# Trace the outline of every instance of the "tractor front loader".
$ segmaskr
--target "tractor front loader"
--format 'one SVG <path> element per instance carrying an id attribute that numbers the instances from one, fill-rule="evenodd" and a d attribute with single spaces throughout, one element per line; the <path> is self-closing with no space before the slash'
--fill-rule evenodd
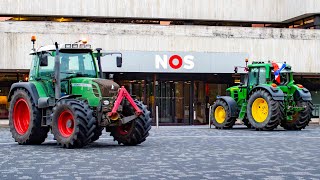
<path id="1" fill-rule="evenodd" d="M 32 66 L 30 70 L 29 82 L 19 82 L 12 85 L 8 98 L 10 102 L 9 115 L 9 120 L 10 130 L 15 141 L 21 144 L 40 144 L 44 142 L 50 129 L 58 143 L 62 146 L 68 148 L 77 148 L 82 147 L 94 141 L 98 140 L 104 128 L 109 132 L 119 144 L 130 145 L 136 145 L 145 141 L 151 127 L 150 112 L 142 102 L 132 99 L 130 95 L 125 88 L 120 86 L 112 80 L 102 79 L 101 56 L 111 54 L 121 54 L 117 58 L 117 67 L 121 67 L 122 63 L 122 57 L 121 53 L 102 53 L 100 48 L 92 50 L 90 45 L 83 41 L 76 42 L 78 43 L 49 45 L 41 47 L 37 50 L 33 49 L 31 53 L 32 57 Z M 36 37 L 32 37 L 33 47 Z"/>
<path id="2" fill-rule="evenodd" d="M 254 128 L 257 130 L 272 130 L 280 125 L 287 130 L 300 130 L 305 128 L 311 119 L 313 107 L 311 95 L 309 91 L 300 84 L 295 84 L 293 78 L 293 73 L 291 69 L 291 66 L 285 63 L 280 64 L 272 62 L 267 63 L 261 62 L 253 62 L 253 63 L 243 68 L 248 72 L 245 75 L 244 81 L 238 86 L 231 87 L 227 89 L 227 96 L 218 96 L 216 102 L 211 106 L 212 112 L 209 117 L 217 129 L 227 129 L 232 128 L 235 123 L 236 119 L 240 119 L 249 128 Z M 237 72 L 237 66 L 234 71 Z"/>

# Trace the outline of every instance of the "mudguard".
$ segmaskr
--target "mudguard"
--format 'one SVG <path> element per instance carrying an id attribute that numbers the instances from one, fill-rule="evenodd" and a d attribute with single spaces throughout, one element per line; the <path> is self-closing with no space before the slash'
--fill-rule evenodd
<path id="1" fill-rule="evenodd" d="M 12 84 L 8 97 L 8 101 L 12 100 L 11 99 L 11 97 L 16 89 L 21 88 L 26 89 L 30 94 L 34 101 L 36 106 L 38 106 L 38 103 L 39 95 L 35 85 L 33 83 L 27 82 L 20 82 Z"/>
<path id="2" fill-rule="evenodd" d="M 296 91 L 294 93 L 294 98 L 295 100 L 299 100 L 300 98 L 305 101 L 312 101 L 311 93 L 310 93 L 308 89 L 304 88 L 300 89 L 296 89 Z"/>
<path id="3" fill-rule="evenodd" d="M 231 111 L 231 117 L 238 117 L 238 108 L 237 104 L 235 100 L 229 96 L 218 96 L 217 99 L 220 99 L 226 102 L 228 106 Z"/>
<path id="4" fill-rule="evenodd" d="M 260 85 L 255 87 L 250 91 L 248 98 L 249 98 L 252 93 L 257 89 L 263 89 L 269 92 L 271 95 L 274 101 L 275 100 L 280 101 L 284 100 L 284 96 L 285 96 L 282 90 L 281 89 L 268 86 L 264 85 Z"/>

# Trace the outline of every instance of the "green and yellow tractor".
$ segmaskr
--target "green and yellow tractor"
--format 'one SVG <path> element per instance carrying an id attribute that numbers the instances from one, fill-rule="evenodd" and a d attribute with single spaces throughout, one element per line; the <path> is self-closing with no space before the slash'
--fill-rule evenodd
<path id="1" fill-rule="evenodd" d="M 35 41 L 34 35 L 32 38 L 33 45 L 33 49 L 30 54 L 32 57 L 32 65 L 30 71 L 28 82 L 19 82 L 12 85 L 8 98 L 10 102 L 9 115 L 9 122 L 10 130 L 15 141 L 21 144 L 40 144 L 44 142 L 50 129 L 53 134 L 55 139 L 62 147 L 71 148 L 79 148 L 98 140 L 104 128 L 109 132 L 119 144 L 130 145 L 136 145 L 145 141 L 151 127 L 150 112 L 142 102 L 133 100 L 125 88 L 110 80 L 102 79 L 101 57 L 105 55 L 120 54 L 116 58 L 117 68 L 122 66 L 122 53 L 103 53 L 99 47 L 94 51 L 86 41 L 81 41 L 69 44 L 56 44 L 41 47 L 36 50 L 34 47 Z"/>
<path id="2" fill-rule="evenodd" d="M 311 119 L 313 107 L 311 95 L 309 91 L 301 85 L 294 83 L 293 74 L 291 66 L 285 63 L 278 63 L 270 62 L 266 63 L 262 62 L 254 62 L 246 67 L 244 67 L 246 72 L 243 82 L 240 85 L 228 88 L 226 91 L 227 96 L 219 96 L 211 108 L 210 118 L 215 127 L 219 129 L 228 129 L 233 127 L 237 119 L 239 119 L 249 128 L 254 128 L 257 130 L 273 130 L 280 124 L 285 130 L 300 130 L 305 128 Z M 236 74 L 238 67 L 235 67 Z"/>

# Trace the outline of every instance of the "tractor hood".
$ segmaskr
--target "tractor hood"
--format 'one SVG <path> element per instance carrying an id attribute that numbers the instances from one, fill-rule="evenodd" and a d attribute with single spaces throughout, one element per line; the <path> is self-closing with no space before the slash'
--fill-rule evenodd
<path id="1" fill-rule="evenodd" d="M 93 78 L 87 78 L 79 77 L 77 78 L 72 78 L 71 81 L 71 87 L 72 91 L 71 94 L 77 95 L 81 95 L 81 97 L 87 100 L 89 104 L 89 105 L 94 107 L 98 106 L 101 100 L 108 100 L 109 102 L 113 102 L 116 98 L 118 93 L 119 85 L 113 81 L 112 80 Z"/>
<path id="2" fill-rule="evenodd" d="M 103 97 L 112 97 L 117 95 L 118 91 L 118 90 L 120 87 L 118 84 L 111 80 L 103 79 L 93 79 L 93 82 L 97 83 L 100 89 L 101 95 Z"/>

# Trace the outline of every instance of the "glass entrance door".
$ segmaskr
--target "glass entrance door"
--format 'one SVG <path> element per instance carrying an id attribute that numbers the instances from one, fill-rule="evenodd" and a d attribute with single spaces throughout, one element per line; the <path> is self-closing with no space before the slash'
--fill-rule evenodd
<path id="1" fill-rule="evenodd" d="M 186 108 L 189 108 L 189 93 L 185 92 L 190 90 L 188 89 L 188 85 L 181 81 L 176 82 L 170 81 L 158 81 L 158 84 L 156 90 L 157 90 L 156 105 L 158 106 L 159 112 L 159 122 L 162 123 L 181 123 L 185 124 L 188 123 L 188 119 L 189 115 L 189 111 L 186 111 Z"/>

